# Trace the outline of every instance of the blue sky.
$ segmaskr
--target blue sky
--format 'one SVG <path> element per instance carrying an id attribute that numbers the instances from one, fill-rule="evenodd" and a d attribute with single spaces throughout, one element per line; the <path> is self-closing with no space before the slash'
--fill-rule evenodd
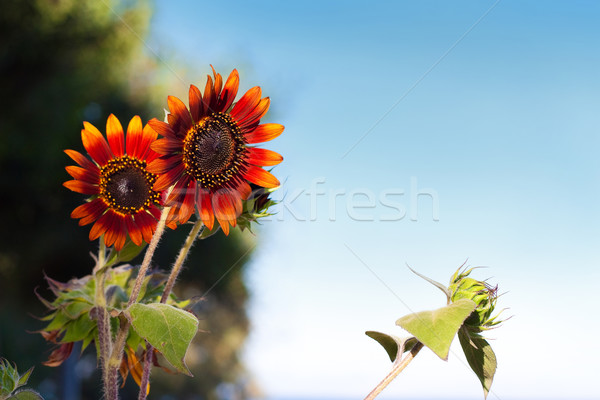
<path id="1" fill-rule="evenodd" d="M 203 87 L 211 63 L 225 76 L 233 68 L 240 70 L 242 91 L 259 84 L 273 102 L 266 121 L 284 123 L 284 135 L 265 146 L 284 154 L 285 161 L 274 170 L 283 183 L 278 214 L 264 223 L 247 278 L 253 294 L 250 310 L 253 328 L 244 354 L 247 366 L 268 396 L 363 398 L 386 373 L 390 365 L 383 350 L 363 334 L 368 329 L 402 335 L 394 321 L 406 313 L 443 306 L 444 296 L 408 271 L 406 264 L 443 283 L 463 263 L 488 266 L 477 275 L 500 285 L 500 304 L 513 319 L 489 334 L 500 363 L 490 398 L 589 398 L 595 395 L 600 349 L 596 341 L 600 324 L 593 313 L 599 302 L 595 294 L 600 276 L 599 229 L 600 161 L 600 3 L 588 1 L 560 2 L 515 1 L 425 2 L 382 1 L 373 3 L 349 1 L 313 2 L 240 1 L 207 3 L 157 0 L 149 44 L 183 80 L 170 92 L 184 97 L 190 82 Z M 384 392 L 383 398 L 481 398 L 481 387 L 454 343 L 448 364 L 426 351 Z"/>

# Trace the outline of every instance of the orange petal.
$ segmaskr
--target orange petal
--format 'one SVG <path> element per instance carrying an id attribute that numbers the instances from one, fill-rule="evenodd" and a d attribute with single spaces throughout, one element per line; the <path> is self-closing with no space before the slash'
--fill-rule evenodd
<path id="1" fill-rule="evenodd" d="M 131 217 L 127 217 L 129 218 L 125 218 L 125 222 L 127 230 L 131 239 L 133 243 L 139 246 L 142 244 L 143 237 L 140 229 Z M 144 213 L 146 212 L 144 211 L 140 211 Z"/>
<path id="2" fill-rule="evenodd" d="M 183 149 L 183 143 L 181 140 L 170 138 L 165 138 L 163 139 L 159 139 L 152 143 L 151 149 L 156 152 L 163 155 L 170 155 L 176 152 L 181 152 Z"/>
<path id="3" fill-rule="evenodd" d="M 71 180 L 63 183 L 63 187 L 64 186 L 73 191 L 76 192 L 88 195 L 94 195 L 99 193 L 99 187 L 83 181 L 77 180 Z"/>
<path id="4" fill-rule="evenodd" d="M 202 101 L 202 95 L 199 89 L 195 85 L 190 85 L 189 94 L 189 98 L 190 112 L 194 123 L 197 123 L 203 115 L 204 108 Z"/>
<path id="5" fill-rule="evenodd" d="M 99 172 L 99 169 L 96 164 L 95 164 L 86 157 L 84 156 L 80 153 L 76 151 L 72 150 L 64 150 L 65 153 L 71 158 L 79 165 L 84 168 L 98 172 Z"/>
<path id="6" fill-rule="evenodd" d="M 237 121 L 241 121 L 241 119 L 248 115 L 248 113 L 256 107 L 260 101 L 261 92 L 261 88 L 257 86 L 252 88 L 245 93 L 242 97 L 234 106 L 230 114 Z"/>
<path id="7" fill-rule="evenodd" d="M 196 205 L 200 218 L 208 229 L 212 230 L 214 223 L 214 216 L 210 191 L 199 188 L 196 197 Z"/>
<path id="8" fill-rule="evenodd" d="M 124 152 L 124 132 L 121 124 L 114 114 L 110 114 L 108 118 L 106 128 L 107 136 L 110 148 L 113 154 L 117 157 L 123 156 Z M 139 117 L 136 118 L 139 120 Z"/>
<path id="9" fill-rule="evenodd" d="M 279 154 L 273 151 L 266 149 L 251 147 L 247 147 L 247 152 L 246 161 L 251 164 L 259 166 L 271 166 L 279 164 L 283 161 L 283 157 Z"/>
<path id="10" fill-rule="evenodd" d="M 186 130 L 192 127 L 192 122 L 190 114 L 185 104 L 181 100 L 176 97 L 172 96 L 168 96 L 168 106 L 171 113 L 176 119 L 175 123 L 170 125 L 173 125 L 173 130 L 176 132 L 181 129 Z"/>
<path id="11" fill-rule="evenodd" d="M 242 129 L 247 128 L 254 124 L 257 124 L 260 120 L 267 112 L 269 108 L 270 104 L 270 97 L 265 98 L 261 99 L 257 106 L 245 117 L 240 121 L 240 126 Z"/>
<path id="12" fill-rule="evenodd" d="M 80 227 L 86 225 L 98 219 L 104 212 L 107 208 L 107 207 L 101 198 L 97 198 L 92 201 L 79 206 L 74 209 L 71 214 L 71 218 L 80 219 L 79 223 Z"/>
<path id="13" fill-rule="evenodd" d="M 64 168 L 71 176 L 77 180 L 84 181 L 91 184 L 98 184 L 100 179 L 98 171 L 91 171 L 87 169 L 76 166 L 68 166 Z"/>
<path id="14" fill-rule="evenodd" d="M 87 152 L 98 165 L 103 166 L 111 159 L 113 158 L 111 151 L 105 139 L 95 127 L 92 130 L 88 129 L 83 129 L 81 132 L 82 138 L 82 142 Z M 91 124 L 84 122 L 87 128 L 94 127 Z"/>
<path id="15" fill-rule="evenodd" d="M 129 155 L 138 159 L 144 159 L 143 157 L 145 149 L 140 146 L 143 141 L 144 136 L 142 122 L 139 116 L 135 116 L 130 122 L 127 129 L 126 146 L 126 153 Z M 152 130 L 152 135 L 153 133 L 155 138 L 157 136 L 156 132 Z"/>
<path id="16" fill-rule="evenodd" d="M 153 232 L 157 224 L 157 220 L 146 212 L 141 212 L 135 215 L 135 221 L 141 232 L 143 239 L 146 243 L 150 243 L 153 235 Z"/>
<path id="17" fill-rule="evenodd" d="M 274 188 L 279 186 L 280 182 L 272 174 L 265 170 L 261 168 L 254 166 L 249 166 L 244 176 L 247 180 L 257 185 L 267 188 Z"/>
<path id="18" fill-rule="evenodd" d="M 214 104 L 212 104 L 215 99 L 213 83 L 212 79 L 209 75 L 207 78 L 207 82 L 205 87 L 203 100 L 204 108 L 205 109 L 207 114 L 209 113 L 216 112 L 216 110 L 214 110 Z"/>
<path id="19" fill-rule="evenodd" d="M 247 182 L 243 181 L 242 181 L 237 188 L 237 190 L 240 194 L 242 200 L 244 200 L 248 199 L 252 192 L 252 190 L 250 186 Z"/>
<path id="20" fill-rule="evenodd" d="M 223 82 L 222 80 L 222 76 L 216 72 L 213 66 L 211 64 L 211 70 L 212 68 L 215 83 L 214 84 L 214 88 L 215 96 L 217 99 L 221 91 Z"/>
<path id="21" fill-rule="evenodd" d="M 176 133 L 169 124 L 166 123 L 155 118 L 154 118 L 149 121 L 148 120 L 148 125 L 161 136 L 170 137 L 177 137 Z"/>
<path id="22" fill-rule="evenodd" d="M 109 219 L 109 213 L 106 213 L 100 217 L 92 227 L 89 234 L 89 238 L 90 240 L 94 240 L 96 239 L 106 232 L 109 227 L 108 221 Z"/>
<path id="23" fill-rule="evenodd" d="M 280 124 L 272 123 L 268 123 L 266 124 L 258 125 L 254 130 L 245 134 L 245 138 L 248 144 L 260 143 L 264 142 L 269 141 L 279 136 L 284 131 L 284 126 Z"/>
<path id="24" fill-rule="evenodd" d="M 233 102 L 237 94 L 238 89 L 239 85 L 239 76 L 238 72 L 235 68 L 230 74 L 220 95 L 219 103 L 218 104 L 218 108 L 223 111 L 227 111 Z"/>

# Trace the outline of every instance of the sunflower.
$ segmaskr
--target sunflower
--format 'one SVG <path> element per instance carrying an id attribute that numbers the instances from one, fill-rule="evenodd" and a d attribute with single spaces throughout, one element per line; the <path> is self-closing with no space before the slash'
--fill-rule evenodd
<path id="1" fill-rule="evenodd" d="M 80 219 L 79 226 L 95 223 L 90 230 L 89 239 L 94 240 L 104 234 L 104 241 L 107 246 L 115 245 L 116 250 L 122 250 L 128 235 L 138 247 L 144 241 L 149 243 L 156 228 L 157 219 L 160 215 L 161 193 L 153 189 L 157 176 L 147 170 L 147 164 L 159 156 L 150 148 L 150 144 L 157 138 L 156 132 L 147 126 L 143 128 L 140 116 L 135 116 L 128 124 L 126 142 L 122 126 L 117 118 L 111 114 L 108 119 L 106 129 L 108 142 L 96 127 L 85 121 L 82 132 L 82 142 L 91 160 L 75 150 L 64 150 L 79 166 L 69 166 L 65 169 L 74 179 L 64 183 L 64 186 L 76 192 L 92 196 L 89 201 L 73 210 L 70 217 Z"/>
<path id="2" fill-rule="evenodd" d="M 279 181 L 272 174 L 260 167 L 278 165 L 284 159 L 278 153 L 249 145 L 271 140 L 283 133 L 284 127 L 275 123 L 260 124 L 260 120 L 266 113 L 270 104 L 269 97 L 261 98 L 260 86 L 250 89 L 232 106 L 238 90 L 239 78 L 237 70 L 233 70 L 223 86 L 222 76 L 213 70 L 214 81 L 209 75 L 203 95 L 196 86 L 191 85 L 189 91 L 189 110 L 181 100 L 172 96 L 168 97 L 169 113 L 167 119 L 168 123 L 153 119 L 148 124 L 164 138 L 155 141 L 150 147 L 162 156 L 148 164 L 148 171 L 159 175 L 153 190 L 162 191 L 174 186 L 165 204 L 172 207 L 167 218 L 170 223 L 176 221 L 182 224 L 188 221 L 196 208 L 200 219 L 208 229 L 212 229 L 215 217 L 225 234 L 229 234 L 229 225 L 236 227 L 236 218 L 242 213 L 243 203 L 251 193 L 249 182 L 265 188 L 279 187 Z"/>

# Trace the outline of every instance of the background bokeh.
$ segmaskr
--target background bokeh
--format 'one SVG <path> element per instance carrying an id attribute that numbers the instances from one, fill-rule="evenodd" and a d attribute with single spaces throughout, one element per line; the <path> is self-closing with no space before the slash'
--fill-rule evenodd
<path id="1" fill-rule="evenodd" d="M 489 333 L 498 358 L 498 369 L 490 399 L 552 398 L 577 399 L 594 398 L 600 348 L 595 341 L 600 324 L 594 317 L 599 270 L 600 108 L 600 6 L 597 2 L 459 1 L 196 2 L 191 0 L 142 2 L 141 11 L 131 12 L 136 3 L 99 1 L 70 16 L 52 32 L 41 20 L 27 21 L 33 5 L 58 10 L 76 2 L 33 2 L 19 14 L 3 13 L 1 18 L 12 16 L 13 25 L 1 24 L 3 88 L 10 88 L 1 102 L 3 220 L 1 258 L 2 283 L 20 281 L 2 291 L 2 352 L 28 367 L 42 350 L 16 352 L 14 343 L 40 341 L 23 335 L 23 329 L 35 330 L 38 325 L 23 313 L 37 310 L 31 291 L 43 271 L 55 277 L 70 277 L 90 267 L 86 235 L 66 215 L 80 200 L 61 187 L 66 161 L 60 149 L 79 147 L 78 131 L 84 118 L 100 125 L 112 111 L 124 121 L 136 112 L 147 118 L 161 112 L 167 93 L 184 97 L 191 82 L 202 86 L 211 64 L 224 75 L 238 67 L 243 91 L 258 84 L 273 102 L 266 121 L 286 124 L 286 132 L 266 147 L 283 153 L 285 161 L 274 171 L 283 183 L 277 215 L 264 222 L 257 235 L 240 238 L 239 256 L 259 242 L 249 263 L 233 278 L 249 287 L 249 304 L 244 289 L 235 304 L 241 318 L 228 320 L 219 309 L 206 315 L 224 329 L 241 320 L 239 332 L 250 334 L 239 356 L 245 367 L 231 369 L 230 382 L 253 382 L 267 398 L 357 398 L 365 395 L 387 372 L 390 364 L 384 351 L 363 333 L 366 329 L 402 334 L 393 321 L 406 313 L 442 306 L 443 294 L 409 272 L 405 265 L 444 283 L 459 265 L 488 266 L 477 275 L 499 285 L 506 316 L 514 316 L 502 327 Z M 426 351 L 383 393 L 383 398 L 481 398 L 481 387 L 455 346 L 445 364 Z M 223 252 L 212 242 L 196 247 L 187 273 L 207 271 L 202 257 L 212 253 L 215 277 L 235 262 L 230 249 Z M 241 386 L 221 385 L 216 392 L 223 398 L 235 398 Z M 67 35 L 77 19 L 91 33 Z M 205 369 L 192 380 L 185 378 L 177 383 L 192 385 L 214 369 Z M 6 314 L 22 321 L 16 330 L 8 329 Z M 38 48 L 8 41 L 33 37 Z M 43 380 L 52 371 L 40 366 L 34 375 Z M 221 299 L 226 303 L 234 294 L 224 284 Z M 20 309 L 5 306 L 16 295 Z M 81 251 L 78 261 L 69 261 L 74 249 Z M 215 340 L 226 336 L 213 330 Z M 65 37 L 61 48 L 55 36 Z"/>

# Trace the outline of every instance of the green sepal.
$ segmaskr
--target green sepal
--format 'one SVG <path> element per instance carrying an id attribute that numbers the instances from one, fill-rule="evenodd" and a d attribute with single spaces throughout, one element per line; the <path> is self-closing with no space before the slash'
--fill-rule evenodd
<path id="1" fill-rule="evenodd" d="M 128 238 L 126 243 L 120 251 L 117 251 L 113 248 L 109 254 L 109 255 L 105 264 L 109 266 L 114 264 L 128 262 L 132 260 L 136 257 L 143 251 L 147 244 L 143 241 L 141 246 L 139 246 L 134 243 Z"/>
<path id="2" fill-rule="evenodd" d="M 430 349 L 443 360 L 447 360 L 449 350 L 454 337 L 466 319 L 471 313 L 475 309 L 476 305 L 472 300 L 466 299 L 461 299 L 451 304 L 433 311 L 424 311 L 407 315 L 397 320 L 396 324 L 415 336 L 417 340 Z"/>
<path id="3" fill-rule="evenodd" d="M 96 326 L 96 322 L 91 320 L 88 313 L 82 315 L 77 319 L 70 323 L 65 326 L 65 333 L 60 342 L 63 343 L 77 342 L 78 341 L 83 340 L 89 336 L 91 332 Z"/>
<path id="4" fill-rule="evenodd" d="M 61 310 L 56 313 L 56 314 L 51 322 L 44 328 L 41 330 L 49 332 L 62 329 L 65 325 L 71 321 L 71 320 L 72 319 L 65 315 L 65 313 Z"/>
<path id="5" fill-rule="evenodd" d="M 408 266 L 407 266 L 411 272 L 412 272 L 423 279 L 430 283 L 439 289 L 446 295 L 448 304 L 450 302 L 450 298 L 451 294 L 450 290 L 444 285 L 417 272 Z"/>
<path id="6" fill-rule="evenodd" d="M 7 399 L 10 400 L 44 400 L 42 396 L 38 393 L 33 390 L 29 389 L 24 389 L 19 391 Z"/>

